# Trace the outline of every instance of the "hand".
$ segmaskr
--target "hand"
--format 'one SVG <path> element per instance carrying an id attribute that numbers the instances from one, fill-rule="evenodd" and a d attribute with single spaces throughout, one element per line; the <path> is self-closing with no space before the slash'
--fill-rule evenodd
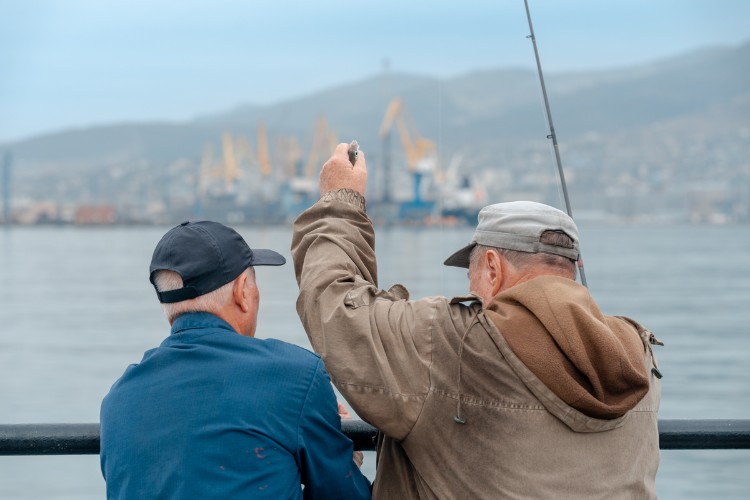
<path id="1" fill-rule="evenodd" d="M 347 409 L 342 403 L 337 401 L 338 407 L 338 413 L 342 419 L 352 419 L 351 415 Z M 363 451 L 353 451 L 353 460 L 358 467 L 361 468 L 363 461 Z"/>
<path id="2" fill-rule="evenodd" d="M 336 148 L 331 158 L 324 164 L 320 174 L 320 194 L 341 189 L 351 189 L 365 196 L 367 177 L 366 162 L 364 154 L 360 149 L 355 165 L 352 165 L 349 160 L 348 151 L 349 144 L 341 143 Z"/>

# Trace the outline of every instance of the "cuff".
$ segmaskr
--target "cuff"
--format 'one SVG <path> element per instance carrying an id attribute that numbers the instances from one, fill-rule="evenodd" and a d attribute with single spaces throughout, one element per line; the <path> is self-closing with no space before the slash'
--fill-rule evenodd
<path id="1" fill-rule="evenodd" d="M 348 203 L 357 207 L 363 211 L 366 209 L 366 202 L 364 197 L 358 192 L 347 188 L 332 191 L 328 191 L 321 196 L 320 200 L 325 202 L 336 201 L 341 201 Z"/>

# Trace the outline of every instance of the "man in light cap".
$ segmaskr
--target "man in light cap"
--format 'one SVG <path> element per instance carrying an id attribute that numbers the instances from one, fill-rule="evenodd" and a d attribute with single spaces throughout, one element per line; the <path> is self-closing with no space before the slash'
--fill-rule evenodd
<path id="1" fill-rule="evenodd" d="M 254 339 L 260 294 L 255 281 L 255 266 L 282 266 L 286 259 L 272 250 L 251 249 L 236 231 L 214 221 L 184 222 L 166 233 L 154 250 L 150 268 L 150 280 L 172 328 L 170 335 L 160 346 L 145 353 L 140 363 L 129 366 L 101 403 L 101 466 L 109 499 L 171 498 L 178 499 L 239 498 L 299 499 L 303 498 L 370 498 L 369 483 L 353 460 L 352 443 L 340 430 L 340 420 L 332 387 L 319 357 L 299 347 L 272 339 Z"/>
<path id="2" fill-rule="evenodd" d="M 525 201 L 491 205 L 482 209 L 472 242 L 446 259 L 446 265 L 468 268 L 470 293 L 463 297 L 412 299 L 401 284 L 385 290 L 378 289 L 373 229 L 365 211 L 366 164 L 361 152 L 353 165 L 342 143 L 320 172 L 321 199 L 295 221 L 292 252 L 300 293 L 296 307 L 314 348 L 323 358 L 332 380 L 360 417 L 380 429 L 374 498 L 654 498 L 659 454 L 657 414 L 660 398 L 659 372 L 651 351 L 656 337 L 632 319 L 603 315 L 586 288 L 575 282 L 579 243 L 579 232 L 571 217 L 549 206 Z"/>

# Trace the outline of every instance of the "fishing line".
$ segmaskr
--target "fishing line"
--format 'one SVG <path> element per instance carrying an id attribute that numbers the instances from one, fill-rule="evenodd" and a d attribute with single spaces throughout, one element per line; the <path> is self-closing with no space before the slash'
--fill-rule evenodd
<path id="1" fill-rule="evenodd" d="M 444 203 L 444 184 L 446 181 L 440 160 L 443 153 L 443 131 L 442 84 L 442 79 L 438 83 L 438 130 L 437 153 L 435 169 L 433 176 L 433 185 L 437 188 L 438 194 L 438 199 L 439 235 L 440 248 L 445 248 L 444 215 L 443 217 Z M 442 289 L 446 279 L 444 266 L 440 266 L 441 271 L 440 276 L 440 283 Z"/>
<path id="2" fill-rule="evenodd" d="M 528 2 L 528 0 L 524 0 L 530 34 L 526 37 L 531 39 L 534 51 L 535 58 L 546 114 L 549 131 L 548 139 L 551 139 L 558 172 L 566 209 L 568 215 L 573 218 L 572 210 L 569 198 L 556 135 L 553 122 L 543 74 L 537 45 L 532 23 Z M 582 285 L 587 286 L 582 256 L 579 251 L 577 263 Z"/>

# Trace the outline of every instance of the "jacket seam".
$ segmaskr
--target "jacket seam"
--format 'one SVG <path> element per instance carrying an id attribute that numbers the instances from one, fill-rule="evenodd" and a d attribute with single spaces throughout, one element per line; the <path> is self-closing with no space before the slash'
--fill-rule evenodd
<path id="1" fill-rule="evenodd" d="M 302 426 L 302 420 L 309 400 L 312 387 L 316 380 L 316 375 L 320 368 L 322 361 L 319 357 L 313 370 L 311 379 L 308 386 L 303 403 L 300 408 L 300 410 L 296 424 L 296 455 L 299 455 L 301 439 L 300 433 Z"/>
<path id="2" fill-rule="evenodd" d="M 375 392 L 386 394 L 403 398 L 407 398 L 417 400 L 424 400 L 426 395 L 414 394 L 407 394 L 394 392 L 390 391 L 383 387 L 358 384 L 354 383 L 347 382 L 343 382 L 338 379 L 332 377 L 331 380 L 337 385 L 352 387 L 369 390 Z"/>
<path id="3" fill-rule="evenodd" d="M 544 405 L 531 405 L 505 402 L 498 400 L 479 398 L 466 395 L 460 395 L 439 389 L 435 389 L 430 391 L 433 394 L 437 394 L 453 400 L 457 400 L 460 399 L 464 403 L 476 406 L 484 406 L 492 408 L 522 409 L 537 410 L 545 410 Z"/>
<path id="4" fill-rule="evenodd" d="M 416 426 L 425 408 L 426 396 L 429 395 L 432 389 L 432 370 L 434 346 L 433 338 L 437 316 L 437 304 L 431 304 L 430 307 L 432 316 L 430 322 L 429 334 L 430 342 L 429 340 L 430 354 L 430 362 L 428 368 L 428 385 L 427 392 L 425 396 L 422 397 L 421 405 L 418 413 L 415 418 L 413 423 L 406 434 L 404 440 L 408 437 Z"/>

